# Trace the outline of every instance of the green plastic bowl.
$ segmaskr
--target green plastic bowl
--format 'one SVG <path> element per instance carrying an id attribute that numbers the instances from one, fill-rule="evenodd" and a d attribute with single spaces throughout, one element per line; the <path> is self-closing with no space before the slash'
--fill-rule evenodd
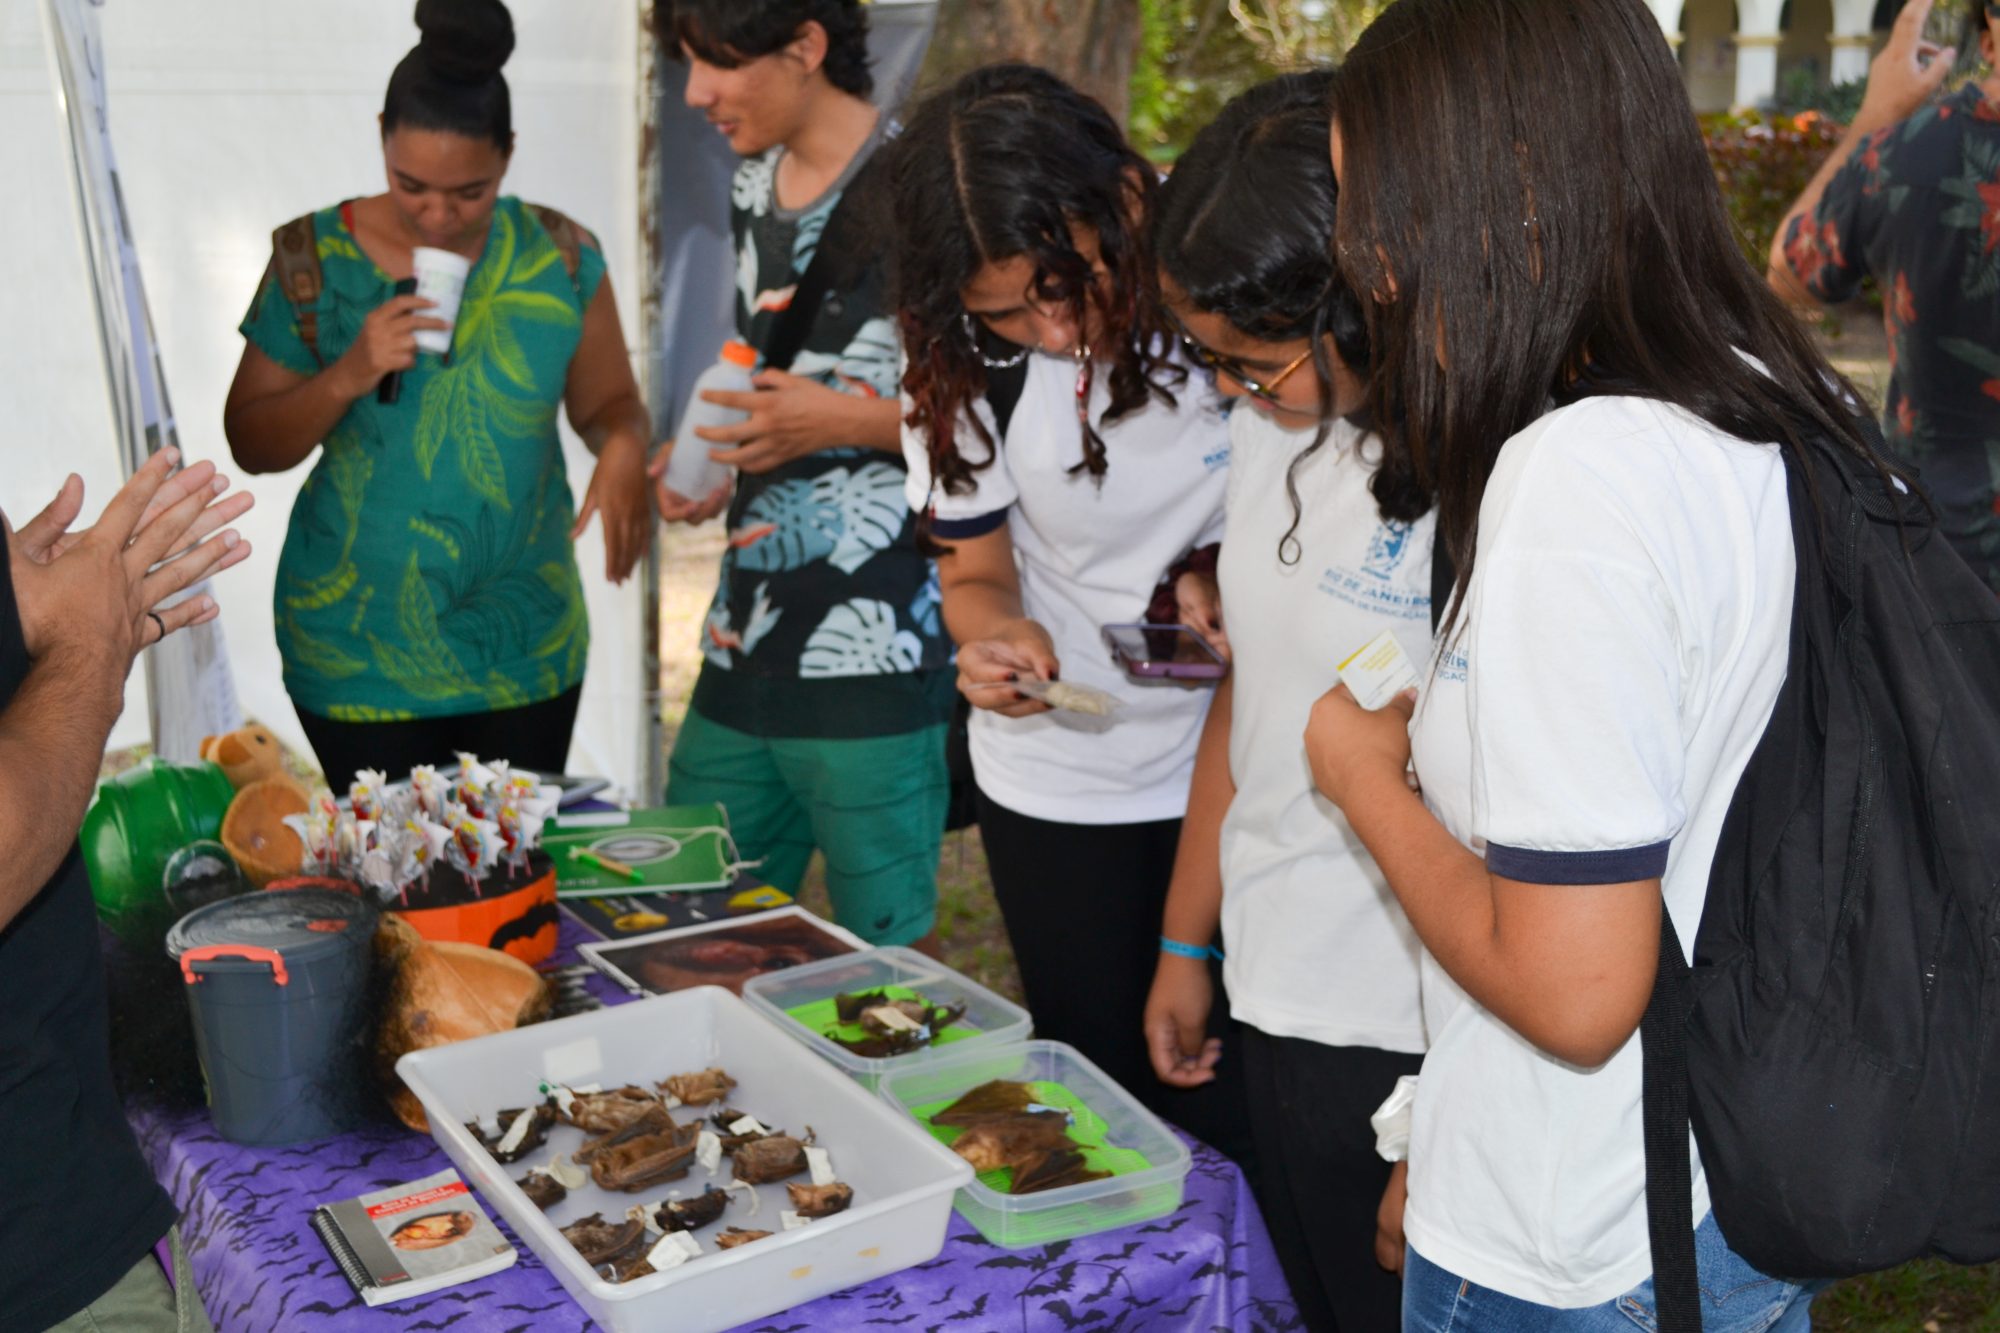
<path id="1" fill-rule="evenodd" d="M 81 846 L 99 916 L 124 943 L 148 953 L 156 952 L 179 914 L 162 891 L 167 862 L 175 852 L 193 842 L 218 838 L 223 818 L 236 792 L 219 766 L 207 762 L 180 767 L 152 759 L 102 784 L 80 830 Z"/>

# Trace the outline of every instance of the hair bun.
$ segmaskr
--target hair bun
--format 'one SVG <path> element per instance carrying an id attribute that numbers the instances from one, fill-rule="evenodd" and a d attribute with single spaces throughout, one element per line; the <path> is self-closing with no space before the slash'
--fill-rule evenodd
<path id="1" fill-rule="evenodd" d="M 414 19 L 422 34 L 417 50 L 430 70 L 445 81 L 471 85 L 483 84 L 498 76 L 515 48 L 515 35 L 511 15 L 502 0 L 417 0 Z"/>

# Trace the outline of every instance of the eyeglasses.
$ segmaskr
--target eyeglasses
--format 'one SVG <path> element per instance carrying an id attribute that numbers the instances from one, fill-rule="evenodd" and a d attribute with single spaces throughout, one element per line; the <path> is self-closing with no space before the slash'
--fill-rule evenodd
<path id="1" fill-rule="evenodd" d="M 1174 329 L 1184 351 L 1193 362 L 1212 373 L 1226 376 L 1237 383 L 1246 394 L 1276 406 L 1282 406 L 1277 396 L 1279 387 L 1312 357 L 1312 350 L 1310 346 L 1266 381 L 1258 379 L 1240 360 L 1214 352 L 1196 339 L 1170 314 Z"/>

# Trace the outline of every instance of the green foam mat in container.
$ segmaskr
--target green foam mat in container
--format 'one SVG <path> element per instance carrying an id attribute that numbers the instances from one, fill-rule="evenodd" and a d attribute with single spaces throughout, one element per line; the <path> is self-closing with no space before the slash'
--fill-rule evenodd
<path id="1" fill-rule="evenodd" d="M 1111 1172 L 1110 1178 L 1024 1195 L 1008 1193 L 1011 1171 L 1005 1168 L 982 1173 L 958 1192 L 955 1208 L 989 1240 L 1006 1248 L 1027 1248 L 1152 1220 L 1179 1208 L 1191 1157 L 1186 1145 L 1159 1119 L 1071 1046 L 1037 1039 L 1006 1048 L 968 1049 L 943 1054 L 927 1064 L 891 1071 L 882 1081 L 878 1092 L 948 1145 L 964 1130 L 932 1124 L 930 1118 L 972 1089 L 994 1079 L 1030 1083 L 1040 1104 L 1072 1112 L 1069 1136 L 1078 1143 L 1090 1168 Z"/>
<path id="2" fill-rule="evenodd" d="M 886 947 L 832 958 L 760 976 L 745 984 L 743 996 L 753 1009 L 872 1091 L 888 1071 L 939 1058 L 948 1052 L 1016 1045 L 1030 1037 L 1031 1025 L 1027 1011 L 942 964 L 905 947 Z M 830 1028 L 852 1038 L 864 1034 L 859 1025 L 839 1025 L 834 1003 L 837 994 L 879 991 L 946 1007 L 966 1006 L 960 1021 L 940 1031 L 930 1045 L 894 1057 L 874 1058 L 857 1055 L 826 1036 Z"/>
<path id="3" fill-rule="evenodd" d="M 859 1040 L 872 1035 L 858 1023 L 839 1022 L 835 998 L 829 997 L 790 1007 L 786 1012 L 797 1023 L 826 1037 Z M 937 1031 L 928 1048 L 949 1046 L 982 1035 L 964 1017 L 949 1026 Z M 890 985 L 877 988 L 889 999 L 914 1001 L 936 1005 L 938 1001 L 910 987 Z"/>
<path id="4" fill-rule="evenodd" d="M 1031 1082 L 1033 1100 L 1040 1106 L 1068 1112 L 1072 1118 L 1066 1134 L 1081 1150 L 1088 1169 L 1107 1172 L 1115 1177 L 1149 1169 L 1152 1165 L 1141 1152 L 1109 1144 L 1110 1125 L 1084 1101 L 1061 1083 Z M 934 1124 L 933 1117 L 954 1103 L 952 1099 L 910 1108 L 910 1113 L 946 1146 L 951 1146 L 966 1130 L 960 1127 Z M 976 1179 L 989 1188 L 1002 1193 L 1012 1194 L 1012 1168 L 1001 1167 L 978 1173 Z"/>

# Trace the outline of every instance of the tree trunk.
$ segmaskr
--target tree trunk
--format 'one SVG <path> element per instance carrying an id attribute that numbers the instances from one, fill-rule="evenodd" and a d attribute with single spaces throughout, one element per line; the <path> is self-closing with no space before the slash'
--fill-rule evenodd
<path id="1" fill-rule="evenodd" d="M 1129 112 L 1130 83 L 1142 36 L 1139 0 L 942 0 L 936 38 L 923 82 L 932 89 L 979 65 L 1002 60 L 1020 60 L 1044 66 L 1102 102 L 1122 126 Z"/>

